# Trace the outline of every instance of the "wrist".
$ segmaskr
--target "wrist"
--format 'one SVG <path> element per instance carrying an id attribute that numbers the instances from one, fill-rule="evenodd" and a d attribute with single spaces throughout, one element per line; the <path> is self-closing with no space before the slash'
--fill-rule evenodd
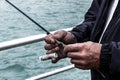
<path id="1" fill-rule="evenodd" d="M 67 34 L 64 39 L 65 44 L 72 44 L 77 42 L 77 40 L 75 36 L 70 32 L 67 32 Z"/>

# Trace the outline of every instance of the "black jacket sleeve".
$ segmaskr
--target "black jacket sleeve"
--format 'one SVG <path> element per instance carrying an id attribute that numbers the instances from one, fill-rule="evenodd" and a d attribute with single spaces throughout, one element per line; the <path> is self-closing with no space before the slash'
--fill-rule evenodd
<path id="1" fill-rule="evenodd" d="M 90 35 L 93 27 L 96 20 L 97 15 L 99 10 L 100 5 L 100 1 L 99 3 L 100 0 L 93 0 L 91 7 L 90 7 L 85 15 L 85 18 L 83 22 L 81 23 L 83 24 L 78 25 L 74 28 L 73 29 L 71 32 L 74 34 L 78 42 L 88 41 L 90 39 Z"/>
<path id="2" fill-rule="evenodd" d="M 73 33 L 71 34 L 74 34 L 78 42 L 82 42 L 90 40 L 90 36 L 95 23 L 97 18 L 101 3 L 100 1 L 104 1 L 102 0 L 93 0 L 91 7 L 90 7 L 85 15 L 85 18 L 83 22 L 79 25 L 78 25 L 74 28 L 73 29 L 71 32 Z M 112 42 L 112 41 L 109 43 L 103 43 L 102 46 L 100 60 L 100 66 L 108 66 L 106 67 L 111 69 L 110 70 L 111 74 L 116 75 L 116 74 L 120 74 L 120 42 Z"/>

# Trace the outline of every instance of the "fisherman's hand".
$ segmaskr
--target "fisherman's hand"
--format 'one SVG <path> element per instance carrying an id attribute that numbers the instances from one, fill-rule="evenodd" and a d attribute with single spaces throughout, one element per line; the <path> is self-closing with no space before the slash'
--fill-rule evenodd
<path id="1" fill-rule="evenodd" d="M 71 58 L 71 63 L 75 65 L 76 68 L 83 69 L 95 69 L 99 68 L 100 62 L 100 55 L 101 47 L 102 45 L 97 43 L 91 42 L 90 41 L 88 42 L 80 43 L 76 44 L 72 44 L 67 46 L 64 48 L 64 52 L 66 53 L 69 58 Z"/>
<path id="2" fill-rule="evenodd" d="M 74 38 L 73 34 L 69 33 L 71 32 L 63 31 L 64 30 L 56 32 L 53 34 L 51 34 L 45 37 L 45 43 L 46 41 L 45 49 L 47 50 L 47 54 L 56 53 L 58 54 L 58 58 L 54 58 L 53 57 L 52 62 L 55 63 L 60 59 L 67 57 L 66 56 L 63 52 L 63 47 L 60 47 L 58 43 L 57 44 L 57 40 L 64 43 L 65 44 L 75 43 L 76 41 L 75 36 Z"/>

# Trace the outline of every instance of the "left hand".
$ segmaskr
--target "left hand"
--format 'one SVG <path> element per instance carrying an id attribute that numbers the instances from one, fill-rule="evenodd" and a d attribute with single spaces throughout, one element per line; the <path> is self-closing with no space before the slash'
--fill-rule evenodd
<path id="1" fill-rule="evenodd" d="M 65 44 L 67 44 L 76 43 L 77 41 L 75 37 L 72 33 L 67 31 L 61 30 L 62 31 L 58 31 L 53 34 L 50 34 L 45 37 L 45 39 L 46 45 L 44 46 L 47 51 L 47 54 L 57 53 L 58 55 L 58 57 L 56 58 L 52 58 L 52 63 L 56 63 L 57 62 L 61 59 L 66 58 L 66 54 L 63 53 L 63 47 L 60 46 L 57 41 L 60 41 L 64 43 Z"/>
<path id="2" fill-rule="evenodd" d="M 71 63 L 75 65 L 76 68 L 87 70 L 85 69 L 98 69 L 100 64 L 100 56 L 101 48 L 102 44 L 96 43 L 89 41 L 88 42 L 80 43 L 72 44 L 65 46 L 64 51 L 65 54 L 67 54 L 67 57 L 71 58 Z"/>

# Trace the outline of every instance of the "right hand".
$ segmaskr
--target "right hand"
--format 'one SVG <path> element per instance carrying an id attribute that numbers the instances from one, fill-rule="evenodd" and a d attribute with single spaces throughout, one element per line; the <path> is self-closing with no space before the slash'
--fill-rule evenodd
<path id="1" fill-rule="evenodd" d="M 47 51 L 47 54 L 57 53 L 58 54 L 58 58 L 54 58 L 52 59 L 52 63 L 55 63 L 61 59 L 66 57 L 67 55 L 63 53 L 63 49 L 65 48 L 59 46 L 59 43 L 58 45 L 57 40 L 64 43 L 65 44 L 69 44 L 77 42 L 73 34 L 69 32 L 62 30 L 57 32 L 56 32 L 53 34 L 51 34 L 45 37 L 45 39 L 46 45 L 44 46 Z"/>

